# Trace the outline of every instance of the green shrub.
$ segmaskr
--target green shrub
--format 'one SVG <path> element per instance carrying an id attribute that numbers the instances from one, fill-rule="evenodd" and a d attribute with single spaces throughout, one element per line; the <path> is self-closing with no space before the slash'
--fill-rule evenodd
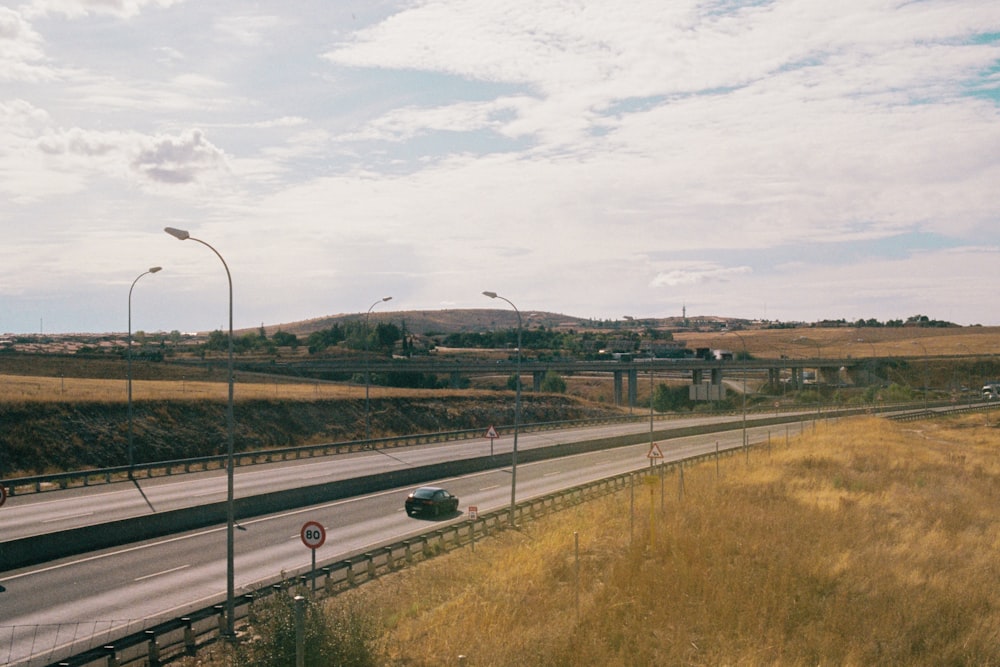
<path id="1" fill-rule="evenodd" d="M 378 631 L 372 618 L 355 603 L 336 600 L 324 605 L 310 598 L 306 598 L 304 607 L 305 661 L 306 667 L 324 667 L 331 665 L 350 667 L 373 667 L 378 664 Z M 243 667 L 294 667 L 296 663 L 295 601 L 292 595 L 276 594 L 254 604 L 250 611 L 250 639 L 235 649 L 233 664 Z"/>

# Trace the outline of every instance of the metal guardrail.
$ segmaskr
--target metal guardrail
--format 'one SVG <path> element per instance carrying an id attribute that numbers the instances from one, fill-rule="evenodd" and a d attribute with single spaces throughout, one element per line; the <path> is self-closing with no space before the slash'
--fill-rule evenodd
<path id="1" fill-rule="evenodd" d="M 117 466 L 22 477 L 0 480 L 0 486 L 5 486 L 8 496 L 21 495 L 123 481 L 176 475 L 225 468 L 227 455 L 216 455 L 137 464 L 132 466 Z M 234 463 L 236 467 L 351 453 L 372 449 L 384 449 L 478 438 L 482 437 L 485 429 L 475 428 L 320 444 L 268 449 L 234 453 Z M 649 421 L 649 414 L 631 414 L 590 419 L 529 423 L 520 425 L 520 432 L 541 431 L 602 425 L 607 424 Z M 680 418 L 690 415 L 659 413 L 655 416 L 660 421 Z M 763 407 L 748 410 L 746 414 L 770 414 L 777 410 Z M 881 404 L 873 411 L 880 412 L 898 408 L 906 404 Z M 711 415 L 740 415 L 742 411 L 719 411 Z M 512 432 L 514 425 L 504 425 L 497 428 L 500 433 Z M 813 406 L 793 405 L 795 411 L 810 410 Z M 817 406 L 818 415 L 830 414 L 822 412 L 823 404 Z M 951 405 L 934 401 L 934 406 Z M 970 411 L 976 410 L 976 406 L 969 406 Z M 857 410 L 866 406 L 852 406 Z M 831 405 L 825 405 L 828 412 Z"/>
<path id="2" fill-rule="evenodd" d="M 227 460 L 227 454 L 137 464 L 133 466 L 118 466 L 12 478 L 0 481 L 10 496 L 64 489 L 76 486 L 88 486 L 128 480 L 132 478 L 152 478 L 224 468 Z M 484 437 L 485 428 L 475 428 L 341 442 L 268 449 L 234 453 L 235 467 L 358 452 L 370 449 L 385 449 Z M 648 416 L 623 415 L 592 419 L 529 423 L 520 425 L 521 432 L 551 430 L 648 420 Z M 496 428 L 501 433 L 512 432 L 513 426 L 507 425 Z"/>
<path id="3" fill-rule="evenodd" d="M 235 600 L 235 622 L 246 622 L 252 604 L 273 594 L 311 589 L 321 596 L 332 596 L 387 574 L 458 548 L 474 544 L 476 540 L 509 527 L 510 509 L 505 507 L 467 520 L 427 531 L 410 539 L 385 544 L 321 564 L 290 576 L 282 576 Z M 120 637 L 103 640 L 100 645 L 45 664 L 49 667 L 92 667 L 146 665 L 157 667 L 180 657 L 195 655 L 199 647 L 217 641 L 225 631 L 225 605 L 220 602 L 197 610 L 184 616 L 157 623 Z M 635 486 L 637 477 L 649 475 L 651 468 L 645 467 L 519 502 L 515 509 L 515 523 L 533 520 L 551 513 Z M 683 467 L 722 456 L 733 456 L 741 447 L 736 445 L 730 448 L 659 464 L 652 469 L 662 475 L 667 470 Z"/>

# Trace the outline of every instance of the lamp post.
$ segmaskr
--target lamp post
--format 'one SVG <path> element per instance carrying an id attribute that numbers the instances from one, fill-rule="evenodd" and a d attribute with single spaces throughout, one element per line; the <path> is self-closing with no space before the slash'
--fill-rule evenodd
<path id="1" fill-rule="evenodd" d="M 226 612 L 226 635 L 231 640 L 235 638 L 234 621 L 235 606 L 234 559 L 234 427 L 233 404 L 234 388 L 233 365 L 233 291 L 231 274 L 229 268 L 221 254 L 211 245 L 190 235 L 188 231 L 167 227 L 163 231 L 180 240 L 192 240 L 209 248 L 221 260 L 227 276 L 229 304 L 228 359 L 228 399 L 226 416 L 227 420 L 227 589 Z"/>
<path id="2" fill-rule="evenodd" d="M 872 363 L 871 361 L 868 381 L 871 383 L 873 378 L 877 377 L 875 370 L 877 367 L 877 356 L 875 350 L 875 346 L 873 342 L 859 337 L 856 342 L 867 343 L 871 348 L 871 355 Z M 877 406 L 875 398 L 877 395 L 877 391 L 872 393 L 872 409 L 875 410 Z"/>
<path id="3" fill-rule="evenodd" d="M 729 330 L 725 335 L 730 333 L 737 336 L 740 340 L 743 348 L 742 365 L 742 432 L 743 448 L 748 447 L 746 413 L 747 371 L 747 360 L 748 354 L 745 339 L 737 331 Z"/>
<path id="4" fill-rule="evenodd" d="M 131 284 L 128 296 L 128 325 L 127 350 L 127 440 L 129 471 L 129 479 L 133 478 L 134 455 L 133 436 L 132 378 L 132 329 L 131 325 L 132 303 L 132 292 L 136 284 L 143 276 L 161 271 L 163 267 L 155 266 L 137 276 Z"/>
<path id="5" fill-rule="evenodd" d="M 795 339 L 797 341 L 802 340 L 813 344 L 817 346 L 818 363 L 816 370 L 815 384 L 816 388 L 817 406 L 817 415 L 821 414 L 821 403 L 820 380 L 822 365 L 822 349 L 820 344 L 818 341 L 814 341 L 805 336 L 800 336 Z"/>
<path id="6" fill-rule="evenodd" d="M 928 396 L 929 374 L 929 355 L 926 346 L 922 343 L 915 340 L 913 344 L 920 346 L 924 353 L 924 377 L 923 398 L 925 412 L 928 411 Z"/>
<path id="7" fill-rule="evenodd" d="M 365 334 L 364 338 L 365 342 L 365 435 L 366 445 L 370 440 L 369 399 L 370 374 L 369 371 L 369 316 L 373 308 L 381 302 L 386 302 L 392 299 L 392 296 L 387 296 L 376 301 L 368 308 L 365 318 Z"/>
<path id="8" fill-rule="evenodd" d="M 492 299 L 500 299 L 508 303 L 514 310 L 518 319 L 517 342 L 517 352 L 515 376 L 515 417 L 512 456 L 510 515 L 510 524 L 514 526 L 515 520 L 516 492 L 516 473 L 518 446 L 518 436 L 520 423 L 521 401 L 521 369 L 522 319 L 519 310 L 510 300 L 491 291 L 485 291 L 481 293 Z"/>

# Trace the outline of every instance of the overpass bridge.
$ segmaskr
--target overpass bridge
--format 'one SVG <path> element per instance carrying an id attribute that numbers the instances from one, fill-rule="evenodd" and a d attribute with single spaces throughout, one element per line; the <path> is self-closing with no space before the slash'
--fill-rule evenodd
<path id="1" fill-rule="evenodd" d="M 740 381 L 748 374 L 760 375 L 767 373 L 767 386 L 778 387 L 783 377 L 787 378 L 788 386 L 798 389 L 803 387 L 809 371 L 813 371 L 816 384 L 839 384 L 844 371 L 855 385 L 869 384 L 874 376 L 868 371 L 874 358 L 817 358 L 750 359 L 746 360 L 685 358 L 681 359 L 643 359 L 628 361 L 521 360 L 520 366 L 521 374 L 531 374 L 533 390 L 539 391 L 545 374 L 552 370 L 560 375 L 607 374 L 613 378 L 614 404 L 636 406 L 639 378 L 649 373 L 685 377 L 690 381 L 692 400 L 718 400 L 724 397 L 723 383 L 725 379 Z M 422 357 L 405 359 L 351 360 L 316 360 L 260 363 L 237 361 L 236 366 L 238 370 L 305 377 L 364 374 L 417 373 L 449 376 L 452 387 L 461 387 L 463 377 L 474 375 L 514 374 L 517 365 L 516 361 L 444 360 Z"/>

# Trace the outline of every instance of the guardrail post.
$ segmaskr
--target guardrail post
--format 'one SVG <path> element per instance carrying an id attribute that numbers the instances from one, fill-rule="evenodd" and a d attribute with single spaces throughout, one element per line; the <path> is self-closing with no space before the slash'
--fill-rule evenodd
<path id="1" fill-rule="evenodd" d="M 394 566 L 393 549 L 392 545 L 386 546 L 386 565 L 387 571 L 392 571 Z"/>
<path id="2" fill-rule="evenodd" d="M 185 652 L 188 656 L 192 656 L 196 654 L 196 645 L 192 619 L 189 617 L 182 617 L 181 620 L 184 624 L 184 640 Z"/>
<path id="3" fill-rule="evenodd" d="M 355 578 L 353 570 L 353 564 L 351 560 L 347 560 L 343 562 L 346 564 L 346 581 L 349 586 L 353 587 L 355 584 Z"/>
<path id="4" fill-rule="evenodd" d="M 220 604 L 218 605 L 214 605 L 213 608 L 218 615 L 219 632 L 222 637 L 226 634 L 227 627 L 225 613 L 225 606 Z"/>
<path id="5" fill-rule="evenodd" d="M 365 557 L 367 560 L 367 575 L 369 580 L 374 579 L 376 575 L 376 569 L 375 558 L 372 553 L 366 553 Z"/>
<path id="6" fill-rule="evenodd" d="M 403 541 L 404 551 L 404 557 L 407 563 L 410 564 L 413 562 L 411 548 L 411 544 L 409 540 Z"/>
<path id="7" fill-rule="evenodd" d="M 153 630 L 143 631 L 147 638 L 147 657 L 150 667 L 160 667 L 160 654 L 159 647 L 155 633 Z"/>

